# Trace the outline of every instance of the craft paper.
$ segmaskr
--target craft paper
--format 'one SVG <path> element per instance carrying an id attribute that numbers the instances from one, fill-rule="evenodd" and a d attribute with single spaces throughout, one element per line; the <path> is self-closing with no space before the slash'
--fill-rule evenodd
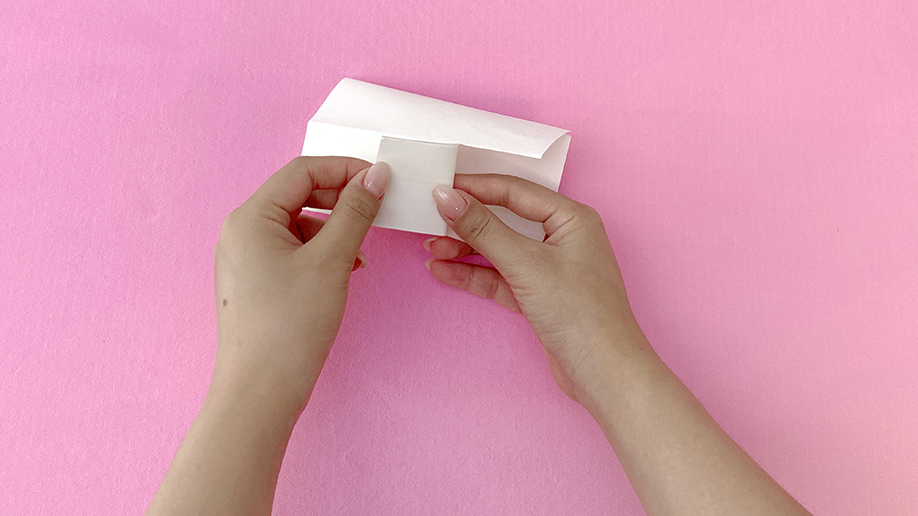
<path id="1" fill-rule="evenodd" d="M 497 173 L 514 175 L 531 180 L 557 192 L 571 136 L 563 129 L 493 113 L 347 78 L 339 82 L 308 124 L 302 155 L 356 157 L 370 162 L 387 161 L 392 167 L 392 182 L 384 200 L 377 226 L 436 235 L 448 234 L 431 200 L 432 187 L 440 181 L 451 185 L 454 173 Z M 544 235 L 541 224 L 524 220 L 505 209 L 494 206 L 495 213 L 511 227 L 532 238 L 541 239 Z M 449 175 L 442 167 L 449 158 L 446 146 L 455 148 L 455 166 Z M 427 164 L 438 166 L 426 169 Z"/>
<path id="2" fill-rule="evenodd" d="M 456 167 L 458 145 L 421 142 L 383 137 L 380 144 L 377 160 L 386 162 L 390 166 L 392 174 L 383 202 L 375 222 L 376 226 L 400 229 L 443 236 L 447 234 L 447 225 L 439 215 L 431 191 L 436 184 L 452 185 Z"/>

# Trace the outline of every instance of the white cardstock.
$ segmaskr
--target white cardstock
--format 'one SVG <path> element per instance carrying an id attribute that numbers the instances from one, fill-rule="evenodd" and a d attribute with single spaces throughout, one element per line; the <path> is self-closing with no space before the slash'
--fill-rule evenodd
<path id="1" fill-rule="evenodd" d="M 453 185 L 459 144 L 445 144 L 421 142 L 383 137 L 379 146 L 377 161 L 386 162 L 390 167 L 392 175 L 384 196 L 381 207 L 374 224 L 380 227 L 406 230 L 421 233 L 443 236 L 447 234 L 447 225 L 439 215 L 432 194 L 433 187 L 438 184 Z"/>
<path id="2" fill-rule="evenodd" d="M 557 191 L 570 141 L 568 131 L 546 125 L 480 110 L 347 78 L 336 86 L 307 125 L 302 154 L 310 156 L 342 156 L 359 158 L 369 162 L 386 161 L 392 169 L 392 180 L 384 198 L 380 213 L 374 225 L 427 234 L 456 236 L 443 223 L 432 200 L 432 188 L 439 183 L 452 184 L 454 174 L 497 173 L 519 176 Z M 495 213 L 508 225 L 531 238 L 540 240 L 545 236 L 540 223 L 525 220 L 503 208 L 493 207 Z"/>

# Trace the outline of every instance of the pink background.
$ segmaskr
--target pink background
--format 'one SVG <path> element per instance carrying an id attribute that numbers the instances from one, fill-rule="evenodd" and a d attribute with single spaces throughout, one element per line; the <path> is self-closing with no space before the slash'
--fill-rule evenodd
<path id="1" fill-rule="evenodd" d="M 918 105 L 918 5 L 913 1 L 735 2 L 492 2 L 273 2 L 78 2 L 76 7 L 32 0 L 5 0 L 0 7 L 0 462 L 0 506 L 5 514 L 138 514 L 146 507 L 205 394 L 215 349 L 211 254 L 222 218 L 299 150 L 307 121 L 339 78 L 351 77 L 562 127 L 574 134 L 561 192 L 599 209 L 619 257 L 637 317 L 660 354 L 735 439 L 796 497 L 817 514 L 912 514 L 918 506 Z M 375 228 L 363 246 L 371 267 L 356 274 L 344 326 L 315 393 L 290 443 L 274 506 L 278 514 L 640 514 L 640 506 L 610 447 L 588 414 L 555 389 L 535 337 L 521 318 L 472 296 L 437 285 L 423 268 L 422 236 Z"/>

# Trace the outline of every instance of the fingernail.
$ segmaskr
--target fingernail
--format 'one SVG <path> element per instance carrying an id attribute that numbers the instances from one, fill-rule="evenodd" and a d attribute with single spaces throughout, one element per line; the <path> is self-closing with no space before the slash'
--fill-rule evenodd
<path id="1" fill-rule="evenodd" d="M 389 182 L 391 173 L 390 168 L 385 162 L 377 162 L 369 168 L 363 180 L 363 186 L 378 198 L 382 197 Z"/>
<path id="2" fill-rule="evenodd" d="M 366 268 L 368 262 L 365 256 L 362 252 L 361 250 L 358 250 L 356 259 L 360 262 L 359 267 L 360 268 Z"/>
<path id="3" fill-rule="evenodd" d="M 432 243 L 438 237 L 433 237 L 428 239 L 423 242 L 423 248 L 429 252 L 431 251 L 431 247 Z"/>
<path id="4" fill-rule="evenodd" d="M 465 211 L 468 206 L 468 202 L 457 191 L 450 187 L 445 185 L 436 185 L 433 190 L 434 200 L 444 215 L 452 221 L 456 220 Z"/>
<path id="5" fill-rule="evenodd" d="M 435 260 L 431 259 L 427 259 L 424 264 L 428 271 L 429 270 L 430 272 L 431 267 L 431 263 Z"/>

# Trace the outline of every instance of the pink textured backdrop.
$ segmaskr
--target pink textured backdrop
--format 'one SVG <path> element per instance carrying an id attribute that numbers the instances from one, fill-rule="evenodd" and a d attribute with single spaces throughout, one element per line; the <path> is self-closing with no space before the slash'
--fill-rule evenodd
<path id="1" fill-rule="evenodd" d="M 58 2 L 7 0 L 0 5 L 0 503 L 4 514 L 136 514 L 144 511 L 205 394 L 215 348 L 211 255 L 222 218 L 299 150 L 306 123 L 339 78 L 347 76 L 570 129 L 574 135 L 561 192 L 596 207 L 606 220 L 639 319 L 658 351 L 738 442 L 811 510 L 825 515 L 902 514 L 918 511 L 918 111 L 918 4 L 910 0 L 726 2 L 556 2 L 512 1 L 300 2 Z M 432 281 L 423 266 L 422 236 L 375 229 L 363 246 L 371 267 L 355 274 L 348 316 L 310 405 L 292 438 L 277 492 L 277 514 L 640 514 L 640 507 L 612 451 L 589 416 L 555 389 L 537 342 L 520 317 Z"/>

